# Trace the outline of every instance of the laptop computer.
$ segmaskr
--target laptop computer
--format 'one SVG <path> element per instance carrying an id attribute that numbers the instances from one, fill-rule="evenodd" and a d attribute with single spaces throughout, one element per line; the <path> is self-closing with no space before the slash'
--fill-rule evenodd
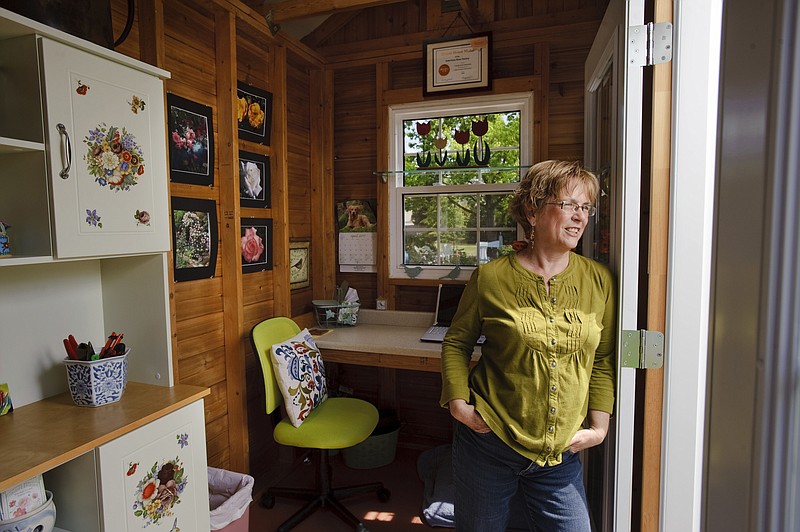
<path id="1" fill-rule="evenodd" d="M 442 342 L 455 314 L 465 287 L 463 284 L 440 284 L 438 288 L 435 317 L 435 323 L 428 328 L 425 333 L 421 336 L 420 340 L 428 342 Z M 482 343 L 484 339 L 482 335 L 477 343 Z"/>

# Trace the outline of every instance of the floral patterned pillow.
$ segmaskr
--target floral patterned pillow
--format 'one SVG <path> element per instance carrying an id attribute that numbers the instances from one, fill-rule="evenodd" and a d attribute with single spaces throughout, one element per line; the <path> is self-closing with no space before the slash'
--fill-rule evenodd
<path id="1" fill-rule="evenodd" d="M 315 407 L 322 403 L 328 396 L 324 367 L 321 355 L 308 329 L 304 329 L 294 337 L 280 343 L 274 344 L 271 349 L 273 366 L 275 371 L 279 387 L 283 396 L 286 412 L 293 426 L 299 427 Z"/>

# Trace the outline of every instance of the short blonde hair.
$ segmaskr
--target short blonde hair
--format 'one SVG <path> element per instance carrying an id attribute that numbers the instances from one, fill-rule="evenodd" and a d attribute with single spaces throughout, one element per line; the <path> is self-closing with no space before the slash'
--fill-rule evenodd
<path id="1" fill-rule="evenodd" d="M 512 218 L 523 227 L 526 236 L 530 233 L 531 226 L 528 220 L 528 216 L 537 212 L 549 201 L 557 198 L 573 182 L 584 185 L 590 200 L 593 205 L 599 193 L 599 182 L 596 176 L 584 168 L 576 161 L 571 162 L 552 160 L 548 160 L 536 164 L 529 168 L 517 189 L 513 193 L 509 207 Z"/>

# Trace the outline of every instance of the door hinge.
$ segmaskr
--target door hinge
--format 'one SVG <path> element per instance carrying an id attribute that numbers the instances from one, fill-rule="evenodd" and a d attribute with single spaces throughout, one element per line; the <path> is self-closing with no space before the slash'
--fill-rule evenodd
<path id="1" fill-rule="evenodd" d="M 671 61 L 672 57 L 672 42 L 673 26 L 671 22 L 662 22 L 658 23 L 649 23 L 645 25 L 629 27 L 628 41 L 629 49 L 629 66 L 650 66 Z"/>
<path id="2" fill-rule="evenodd" d="M 664 349 L 664 334 L 658 331 L 643 330 L 623 330 L 622 347 L 622 367 L 641 369 L 655 369 L 663 367 Z"/>

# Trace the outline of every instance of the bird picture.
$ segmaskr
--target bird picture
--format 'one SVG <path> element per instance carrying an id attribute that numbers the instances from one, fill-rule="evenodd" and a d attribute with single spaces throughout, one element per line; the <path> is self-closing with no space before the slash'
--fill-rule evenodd
<path id="1" fill-rule="evenodd" d="M 452 270 L 445 275 L 439 278 L 440 279 L 457 279 L 459 276 L 461 271 L 461 267 L 460 265 L 456 265 Z"/>
<path id="2" fill-rule="evenodd" d="M 402 265 L 405 271 L 409 278 L 415 278 L 422 272 L 423 268 L 419 266 L 413 267 L 409 267 L 404 264 L 405 265 Z"/>

